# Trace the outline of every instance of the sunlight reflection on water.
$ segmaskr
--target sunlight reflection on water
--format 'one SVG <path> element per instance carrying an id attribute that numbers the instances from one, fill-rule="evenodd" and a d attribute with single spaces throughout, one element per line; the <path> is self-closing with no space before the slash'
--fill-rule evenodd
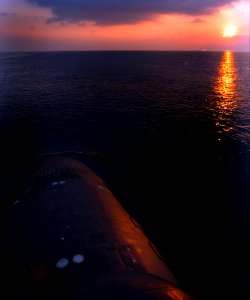
<path id="1" fill-rule="evenodd" d="M 216 124 L 219 133 L 225 133 L 233 130 L 232 118 L 236 110 L 239 106 L 239 103 L 242 98 L 240 95 L 238 86 L 237 85 L 237 71 L 235 65 L 235 61 L 233 52 L 229 51 L 225 51 L 223 55 L 218 71 L 218 75 L 214 87 L 214 93 L 217 101 L 214 101 L 212 109 Z"/>

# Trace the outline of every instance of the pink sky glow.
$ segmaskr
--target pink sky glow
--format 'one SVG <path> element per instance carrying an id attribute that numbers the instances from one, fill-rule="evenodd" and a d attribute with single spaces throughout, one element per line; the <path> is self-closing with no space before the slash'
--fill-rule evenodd
<path id="1" fill-rule="evenodd" d="M 78 20 L 59 19 L 55 20 L 55 13 L 51 7 L 40 5 L 35 1 L 21 0 L 0 0 L 0 51 L 58 51 L 105 50 L 174 50 L 221 51 L 225 50 L 242 51 L 249 51 L 249 1 L 242 0 L 224 4 L 216 8 L 213 12 L 209 13 L 192 14 L 173 12 L 153 13 L 146 17 L 134 21 L 114 22 L 109 24 L 106 20 L 101 24 L 94 20 Z M 234 36 L 228 37 L 223 37 L 226 28 L 232 25 L 236 27 L 237 31 Z"/>

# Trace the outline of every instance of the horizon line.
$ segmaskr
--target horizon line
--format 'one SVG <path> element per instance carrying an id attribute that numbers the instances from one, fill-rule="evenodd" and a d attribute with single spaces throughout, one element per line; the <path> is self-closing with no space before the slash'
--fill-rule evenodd
<path id="1" fill-rule="evenodd" d="M 174 50 L 162 50 L 156 49 L 152 50 L 144 49 L 98 49 L 90 49 L 86 50 L 0 50 L 0 53 L 10 53 L 8 52 L 17 53 L 28 53 L 35 52 L 39 53 L 44 52 L 228 52 L 226 51 L 235 52 L 250 53 L 250 49 L 248 50 L 233 50 L 229 49 L 221 50 L 202 50 L 204 49 L 198 50 L 187 50 L 183 49 L 183 50 L 178 49 Z"/>

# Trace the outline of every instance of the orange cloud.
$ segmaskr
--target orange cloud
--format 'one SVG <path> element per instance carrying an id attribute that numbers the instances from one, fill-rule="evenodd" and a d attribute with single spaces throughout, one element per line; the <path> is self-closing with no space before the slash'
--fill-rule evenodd
<path id="1" fill-rule="evenodd" d="M 10 15 L 0 16 L 0 41 L 4 41 L 7 49 L 13 47 L 14 44 L 17 49 L 19 42 L 23 51 L 27 45 L 27 50 L 80 50 L 106 50 L 110 49 L 119 50 L 204 50 L 223 50 L 229 48 L 243 50 L 248 50 L 247 33 L 244 39 L 235 39 L 228 41 L 222 38 L 223 32 L 223 26 L 230 20 L 236 22 L 240 32 L 247 32 L 249 21 L 246 13 L 247 1 L 240 1 L 233 5 L 225 7 L 213 14 L 200 15 L 195 17 L 189 15 L 175 14 L 156 15 L 153 19 L 134 24 L 98 25 L 93 22 L 88 21 L 75 23 L 70 22 L 57 22 L 49 24 L 45 21 L 53 16 L 50 10 L 36 6 L 28 5 L 23 3 L 23 8 L 17 11 L 13 8 L 6 12 Z"/>

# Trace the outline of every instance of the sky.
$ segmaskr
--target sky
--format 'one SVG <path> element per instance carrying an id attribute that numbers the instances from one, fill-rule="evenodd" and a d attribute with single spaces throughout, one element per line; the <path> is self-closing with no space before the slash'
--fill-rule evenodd
<path id="1" fill-rule="evenodd" d="M 93 50 L 157 50 L 222 51 L 226 50 L 239 51 L 249 51 L 249 18 L 250 8 L 249 0 L 238 0 L 234 1 L 226 0 L 0 0 L 0 51 L 70 51 Z"/>

